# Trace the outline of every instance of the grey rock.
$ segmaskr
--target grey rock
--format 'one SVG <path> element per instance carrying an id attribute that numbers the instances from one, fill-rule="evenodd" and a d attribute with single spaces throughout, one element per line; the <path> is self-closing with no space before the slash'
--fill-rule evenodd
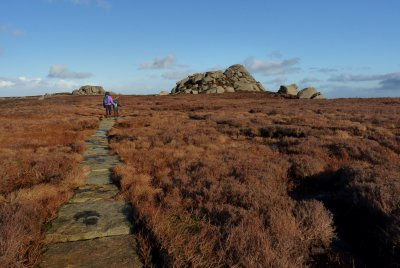
<path id="1" fill-rule="evenodd" d="M 313 87 L 307 87 L 309 88 L 305 88 L 300 91 L 299 91 L 297 95 L 299 99 L 312 99 L 314 97 L 318 96 L 320 93 Z"/>
<path id="2" fill-rule="evenodd" d="M 194 94 L 195 89 L 198 93 L 205 94 L 219 94 L 227 92 L 245 91 L 256 92 L 263 92 L 265 90 L 261 83 L 256 81 L 250 74 L 243 65 L 236 64 L 231 66 L 223 72 L 221 71 L 214 71 L 203 73 L 197 73 L 177 82 L 175 87 L 171 90 L 171 94 L 178 94 L 182 93 L 189 94 Z"/>
<path id="3" fill-rule="evenodd" d="M 203 80 L 203 83 L 207 83 L 206 84 L 214 81 L 214 78 L 210 76 L 206 76 Z"/>
<path id="4" fill-rule="evenodd" d="M 241 81 L 237 81 L 239 82 L 234 83 L 234 87 L 235 91 L 257 91 L 255 90 L 254 89 L 253 84 L 248 83 Z"/>
<path id="5" fill-rule="evenodd" d="M 192 82 L 195 83 L 199 82 L 200 81 L 204 78 L 204 75 L 202 74 L 196 73 L 198 74 L 194 74 L 192 78 Z"/>
<path id="6" fill-rule="evenodd" d="M 295 84 L 292 84 L 288 85 L 281 85 L 278 91 L 278 93 L 283 94 L 287 94 L 295 96 L 298 94 L 298 86 Z"/>
<path id="7" fill-rule="evenodd" d="M 207 89 L 206 94 L 216 94 L 217 92 L 217 88 L 212 88 L 208 90 Z"/>
<path id="8" fill-rule="evenodd" d="M 234 88 L 229 86 L 230 87 L 226 87 L 225 90 L 225 92 L 230 93 L 236 92 L 235 91 L 235 89 Z"/>
<path id="9" fill-rule="evenodd" d="M 310 99 L 326 99 L 324 95 L 321 93 L 319 91 L 317 95 L 312 95 L 314 96 Z"/>
<path id="10" fill-rule="evenodd" d="M 224 87 L 220 86 L 219 85 L 216 89 L 216 93 L 218 94 L 225 93 L 225 91 Z"/>
<path id="11" fill-rule="evenodd" d="M 104 87 L 98 86 L 87 85 L 80 87 L 80 88 L 73 91 L 72 90 L 72 95 L 103 95 L 105 92 L 106 91 L 102 88 Z"/>
<path id="12" fill-rule="evenodd" d="M 160 91 L 159 95 L 162 96 L 169 95 L 169 92 L 165 91 Z"/>

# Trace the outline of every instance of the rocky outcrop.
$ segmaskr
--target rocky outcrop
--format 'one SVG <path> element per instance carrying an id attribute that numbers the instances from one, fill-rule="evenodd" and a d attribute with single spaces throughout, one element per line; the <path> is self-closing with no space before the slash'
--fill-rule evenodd
<path id="1" fill-rule="evenodd" d="M 171 92 L 171 94 L 178 94 L 182 93 L 193 94 L 214 94 L 234 92 L 241 92 L 245 91 L 262 92 L 265 90 L 261 83 L 256 81 L 249 73 L 244 66 L 237 64 L 230 67 L 223 72 L 221 71 L 216 71 L 194 74 L 178 82 Z"/>
<path id="2" fill-rule="evenodd" d="M 281 85 L 278 91 L 279 94 L 286 94 L 294 96 L 297 96 L 298 92 L 298 86 L 295 84 L 292 84 L 288 85 Z"/>
<path id="3" fill-rule="evenodd" d="M 297 95 L 299 99 L 325 99 L 325 97 L 313 87 L 307 87 L 309 88 L 305 88 L 300 91 L 299 91 Z"/>
<path id="4" fill-rule="evenodd" d="M 104 95 L 105 93 L 105 89 L 104 91 L 103 87 L 99 86 L 86 85 L 81 87 L 80 88 L 73 91 L 72 94 L 73 95 Z"/>

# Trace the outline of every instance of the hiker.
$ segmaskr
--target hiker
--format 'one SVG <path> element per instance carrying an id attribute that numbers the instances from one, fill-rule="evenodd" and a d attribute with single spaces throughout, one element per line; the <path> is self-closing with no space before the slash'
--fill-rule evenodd
<path id="1" fill-rule="evenodd" d="M 103 106 L 106 110 L 106 117 L 112 116 L 111 115 L 112 107 L 114 104 L 113 98 L 111 96 L 109 92 L 105 92 L 105 94 L 103 100 Z"/>
<path id="2" fill-rule="evenodd" d="M 117 97 L 114 99 L 114 103 L 113 107 L 114 111 L 114 116 L 118 117 L 119 115 L 119 107 L 121 107 L 119 99 L 119 97 Z"/>

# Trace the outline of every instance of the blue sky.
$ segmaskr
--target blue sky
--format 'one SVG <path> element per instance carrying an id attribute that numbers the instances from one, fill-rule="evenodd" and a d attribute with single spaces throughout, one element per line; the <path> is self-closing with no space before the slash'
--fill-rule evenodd
<path id="1" fill-rule="evenodd" d="M 147 0 L 1 0 L 0 5 L 0 96 L 35 95 L 72 90 L 86 84 L 103 85 L 107 90 L 128 94 L 150 94 L 173 88 L 176 82 L 192 73 L 225 68 L 237 63 L 244 64 L 255 78 L 263 84 L 267 90 L 277 91 L 281 84 L 297 83 L 300 88 L 315 86 L 328 97 L 400 97 L 400 1 L 394 0 L 324 0 L 250 0 L 246 1 L 232 0 Z"/>

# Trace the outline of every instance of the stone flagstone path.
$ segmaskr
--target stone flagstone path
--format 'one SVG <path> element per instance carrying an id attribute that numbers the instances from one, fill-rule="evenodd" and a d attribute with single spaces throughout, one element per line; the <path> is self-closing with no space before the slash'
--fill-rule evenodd
<path id="1" fill-rule="evenodd" d="M 72 199 L 59 210 L 58 217 L 53 222 L 45 237 L 46 250 L 38 267 L 70 267 L 142 267 L 137 252 L 136 241 L 132 233 L 131 217 L 132 211 L 131 206 L 127 203 L 114 198 L 120 190 L 112 183 L 110 169 L 119 162 L 118 157 L 109 153 L 107 134 L 114 124 L 114 119 L 106 118 L 101 121 L 99 129 L 96 134 L 92 135 L 88 141 L 89 147 L 85 154 L 84 164 L 90 166 L 91 170 L 87 178 L 86 185 L 77 189 Z"/>

